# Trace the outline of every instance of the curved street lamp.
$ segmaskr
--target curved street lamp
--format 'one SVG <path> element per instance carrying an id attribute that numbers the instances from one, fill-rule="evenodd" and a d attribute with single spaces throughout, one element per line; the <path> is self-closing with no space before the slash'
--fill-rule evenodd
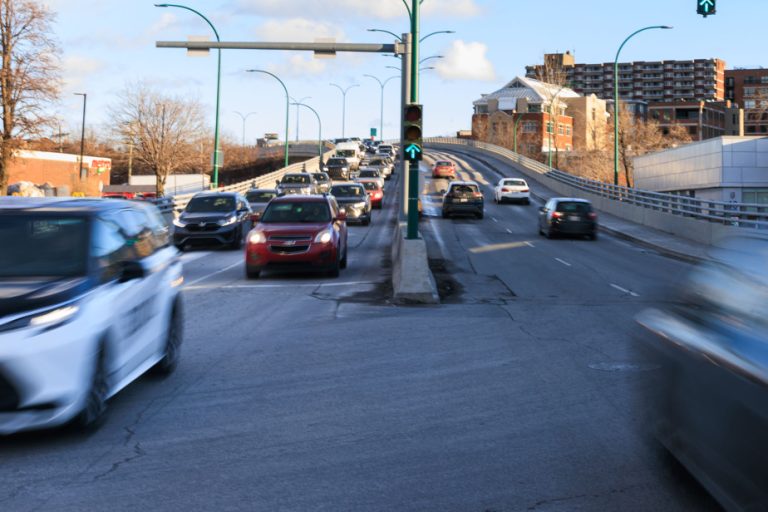
<path id="1" fill-rule="evenodd" d="M 398 76 L 393 76 L 388 78 L 382 82 L 380 79 L 373 75 L 367 74 L 362 75 L 376 80 L 379 84 L 381 89 L 380 104 L 380 125 L 379 140 L 384 140 L 383 136 L 383 132 L 384 100 L 384 90 L 387 83 L 391 80 L 400 77 Z"/>
<path id="2" fill-rule="evenodd" d="M 346 89 L 334 83 L 329 84 L 337 88 L 341 91 L 343 97 L 342 114 L 342 138 L 346 137 L 345 136 L 345 128 L 346 106 L 346 98 L 347 92 L 351 89 L 355 87 L 359 87 L 359 84 L 353 84 L 347 87 Z"/>
<path id="3" fill-rule="evenodd" d="M 420 43 L 432 36 L 439 34 L 453 34 L 456 32 L 453 30 L 442 30 L 440 31 L 436 31 L 426 35 L 419 39 Z"/>
<path id="4" fill-rule="evenodd" d="M 213 179 L 212 188 L 218 188 L 218 177 L 220 165 L 219 136 L 220 98 L 221 68 L 221 49 L 217 49 L 217 79 L 215 117 L 214 145 L 213 162 Z M 177 4 L 162 3 L 153 5 L 164 8 L 170 7 L 182 9 L 192 12 L 202 18 L 210 27 L 213 31 L 217 41 L 220 42 L 220 38 L 218 32 L 210 20 L 202 14 L 194 9 L 183 5 Z"/>
<path id="5" fill-rule="evenodd" d="M 618 185 L 619 148 L 619 119 L 620 115 L 618 85 L 618 63 L 620 52 L 628 41 L 634 36 L 644 31 L 654 29 L 672 29 L 672 26 L 662 25 L 645 27 L 638 30 L 629 35 L 622 43 L 617 51 L 614 63 L 614 185 Z"/>
<path id="6" fill-rule="evenodd" d="M 284 82 L 276 75 L 266 70 L 254 69 L 249 69 L 245 72 L 250 72 L 266 74 L 276 79 L 284 89 L 286 97 L 286 111 L 285 134 L 284 165 L 288 168 L 289 162 L 289 118 L 290 96 Z"/>
<path id="7" fill-rule="evenodd" d="M 421 59 L 419 62 L 419 64 L 421 64 L 429 60 L 434 59 L 441 59 L 445 57 L 442 55 L 434 55 Z"/>
<path id="8" fill-rule="evenodd" d="M 299 110 L 298 107 L 301 106 L 305 107 L 312 111 L 315 115 L 318 121 L 319 128 L 318 143 L 319 159 L 319 163 L 322 169 L 323 162 L 323 158 L 322 127 L 321 119 L 317 111 L 308 105 L 300 102 L 295 102 L 290 104 L 297 106 L 297 110 Z"/>
<path id="9" fill-rule="evenodd" d="M 248 112 L 248 113 L 244 115 L 238 111 L 234 111 L 235 114 L 239 116 L 242 120 L 242 146 L 245 147 L 245 131 L 246 121 L 249 116 L 256 114 L 256 112 Z"/>
<path id="10" fill-rule="evenodd" d="M 297 143 L 299 140 L 299 120 L 300 116 L 299 114 L 299 110 L 297 107 L 296 112 L 296 132 L 295 139 Z M 311 99 L 311 96 L 307 96 L 299 99 L 291 98 L 292 104 L 297 106 L 301 104 L 304 100 L 309 99 Z"/>

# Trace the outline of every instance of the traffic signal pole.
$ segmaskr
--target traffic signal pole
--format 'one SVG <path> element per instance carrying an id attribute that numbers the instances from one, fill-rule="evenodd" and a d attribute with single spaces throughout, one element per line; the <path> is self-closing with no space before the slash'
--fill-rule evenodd
<path id="1" fill-rule="evenodd" d="M 405 55 L 410 55 L 411 60 L 410 65 L 411 74 L 410 79 L 410 103 L 415 104 L 419 102 L 418 94 L 419 86 L 419 50 L 420 6 L 422 0 L 412 0 L 411 5 L 411 32 L 410 51 L 406 50 Z M 419 162 L 410 158 L 408 177 L 408 190 L 407 239 L 418 239 L 418 205 L 419 183 Z"/>
<path id="2" fill-rule="evenodd" d="M 402 71 L 401 74 L 402 81 L 401 90 L 401 112 L 405 112 L 406 105 L 410 103 L 411 85 L 411 34 L 405 32 L 402 37 L 404 52 L 401 58 Z M 406 144 L 405 137 L 405 121 L 403 116 L 401 116 L 400 157 L 401 167 L 402 185 L 400 199 L 401 211 L 403 220 L 408 219 L 409 204 L 407 200 L 409 197 L 409 165 L 405 151 Z"/>

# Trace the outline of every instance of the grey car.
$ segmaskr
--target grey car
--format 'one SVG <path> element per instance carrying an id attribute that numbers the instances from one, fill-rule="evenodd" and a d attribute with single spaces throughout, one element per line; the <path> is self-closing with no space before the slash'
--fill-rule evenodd
<path id="1" fill-rule="evenodd" d="M 277 187 L 278 195 L 288 195 L 292 194 L 301 195 L 308 195 L 317 194 L 318 192 L 317 182 L 310 173 L 288 173 L 283 176 Z"/>
<path id="2" fill-rule="evenodd" d="M 246 194 L 246 198 L 250 206 L 253 213 L 263 212 L 270 200 L 278 195 L 278 191 L 275 189 L 254 188 L 247 191 Z"/>
<path id="3" fill-rule="evenodd" d="M 332 186 L 330 192 L 335 198 L 339 206 L 346 208 L 347 222 L 358 221 L 364 225 L 369 225 L 372 219 L 372 207 L 370 197 L 362 185 L 354 183 L 347 184 L 337 184 Z"/>
<path id="4" fill-rule="evenodd" d="M 539 211 L 539 234 L 549 238 L 559 235 L 569 235 L 586 236 L 593 240 L 597 240 L 597 216 L 588 200 L 577 198 L 570 198 L 562 197 L 550 199 Z"/>
<path id="5" fill-rule="evenodd" d="M 331 185 L 331 180 L 329 176 L 326 172 L 315 172 L 311 174 L 317 185 L 317 189 L 318 193 L 328 193 L 330 189 Z"/>

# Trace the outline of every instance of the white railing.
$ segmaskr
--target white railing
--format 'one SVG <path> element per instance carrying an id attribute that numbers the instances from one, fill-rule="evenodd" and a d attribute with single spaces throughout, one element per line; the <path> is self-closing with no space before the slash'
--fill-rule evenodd
<path id="1" fill-rule="evenodd" d="M 216 190 L 223 192 L 236 192 L 243 193 L 252 188 L 275 188 L 275 183 L 282 178 L 284 174 L 303 171 L 312 172 L 318 171 L 320 167 L 318 156 L 305 161 L 292 164 L 287 167 L 278 170 L 261 176 L 226 186 L 220 187 Z M 155 203 L 162 213 L 166 213 L 183 210 L 195 193 L 191 193 L 173 196 L 172 198 L 160 198 Z M 323 154 L 323 160 L 325 161 L 333 155 L 334 151 L 329 151 Z"/>
<path id="2" fill-rule="evenodd" d="M 502 147 L 482 142 L 467 139 L 445 138 L 426 138 L 423 143 L 431 145 L 440 144 L 473 147 L 497 154 L 533 172 L 571 186 L 583 191 L 630 205 L 638 206 L 662 212 L 727 225 L 768 230 L 768 204 L 732 203 L 702 200 L 675 194 L 657 192 L 627 187 L 576 176 L 556 169 Z"/>

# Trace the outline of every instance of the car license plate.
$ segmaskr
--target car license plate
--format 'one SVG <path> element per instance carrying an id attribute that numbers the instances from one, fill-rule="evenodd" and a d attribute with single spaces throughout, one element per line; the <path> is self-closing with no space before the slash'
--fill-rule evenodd
<path id="1" fill-rule="evenodd" d="M 466 198 L 461 198 L 460 197 L 459 202 L 465 203 L 469 200 Z"/>
<path id="2" fill-rule="evenodd" d="M 573 215 L 568 217 L 568 220 L 573 221 L 579 221 L 581 217 Z"/>

